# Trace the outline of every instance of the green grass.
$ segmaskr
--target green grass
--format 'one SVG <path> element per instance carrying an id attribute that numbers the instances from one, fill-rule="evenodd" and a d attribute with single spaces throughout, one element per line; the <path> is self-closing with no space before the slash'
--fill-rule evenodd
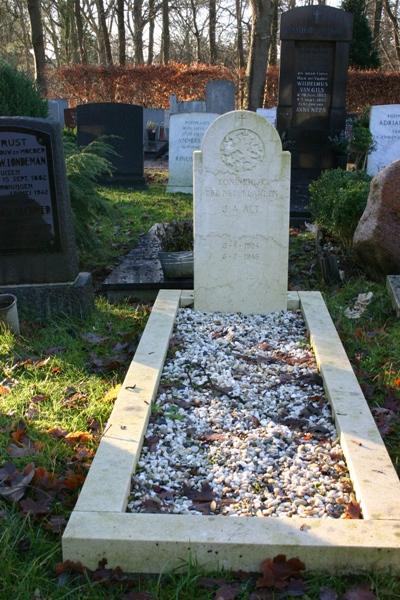
<path id="1" fill-rule="evenodd" d="M 138 335 L 143 331 L 150 307 L 125 304 L 111 305 L 98 297 L 94 313 L 84 322 L 69 318 L 54 319 L 42 326 L 32 323 L 23 322 L 21 336 L 14 336 L 3 327 L 0 332 L 0 380 L 11 387 L 9 393 L 0 392 L 0 466 L 10 460 L 20 469 L 33 462 L 61 479 L 71 472 L 85 475 L 90 458 L 77 459 L 78 450 L 94 451 L 116 395 L 115 385 L 121 383 Z M 399 399 L 400 369 L 400 321 L 395 318 L 383 283 L 373 283 L 362 277 L 354 277 L 339 287 L 327 287 L 320 280 L 315 253 L 315 242 L 310 234 L 291 235 L 290 262 L 290 284 L 292 289 L 321 289 L 347 351 L 362 384 L 371 391 L 371 405 L 382 404 L 389 392 Z M 0 600 L 106 599 L 119 600 L 129 591 L 126 582 L 95 581 L 87 574 L 64 573 L 56 577 L 55 566 L 62 560 L 59 534 L 47 530 L 50 516 L 23 515 L 21 506 L 0 498 Z M 82 253 L 81 261 L 86 268 L 99 270 L 117 261 L 120 255 L 134 246 L 140 233 L 147 231 L 155 222 L 190 218 L 192 211 L 192 197 L 184 195 L 166 195 L 161 184 L 154 184 L 145 193 L 102 188 L 100 193 L 110 206 L 110 217 L 102 216 L 94 225 L 99 243 L 91 252 Z M 135 577 L 133 589 L 150 592 L 158 600 L 210 600 L 215 598 L 215 589 L 205 588 L 202 582 L 203 572 L 188 560 L 179 572 L 155 577 Z M 302 596 L 305 600 L 318 600 L 323 586 L 334 589 L 339 595 L 360 582 L 367 583 L 380 600 L 400 599 L 400 582 L 398 578 L 387 576 L 332 576 L 306 572 L 307 593 Z M 17 458 L 10 457 L 8 450 L 22 418 L 25 422 L 28 439 L 42 444 L 34 454 Z M 360 320 L 353 321 L 344 316 L 344 309 L 353 303 L 359 293 L 373 291 L 373 300 Z M 72 489 L 64 496 L 56 497 L 51 514 L 67 518 L 79 489 Z M 54 427 L 69 432 L 93 432 L 93 440 L 70 444 L 51 435 Z M 400 467 L 400 430 L 397 424 L 385 439 L 394 463 Z M 241 581 L 238 600 L 248 599 L 254 586 L 254 577 Z M 217 573 L 216 577 L 232 580 L 232 574 Z M 124 349 L 115 348 L 117 342 L 129 347 Z"/>
<path id="2" fill-rule="evenodd" d="M 97 223 L 93 224 L 99 243 L 92 251 L 82 251 L 81 256 L 81 262 L 84 267 L 90 270 L 112 264 L 124 253 L 133 247 L 136 243 L 140 234 L 146 232 L 154 224 L 158 222 L 165 222 L 173 220 L 182 220 L 192 218 L 192 196 L 185 194 L 166 194 L 164 185 L 155 183 L 150 185 L 148 190 L 141 192 L 133 192 L 125 189 L 107 188 L 100 188 L 100 194 L 111 206 L 110 217 L 102 216 Z"/>

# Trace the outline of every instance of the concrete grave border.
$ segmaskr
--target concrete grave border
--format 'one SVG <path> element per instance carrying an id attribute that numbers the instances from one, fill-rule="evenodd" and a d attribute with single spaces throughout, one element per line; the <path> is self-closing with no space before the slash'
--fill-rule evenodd
<path id="1" fill-rule="evenodd" d="M 302 309 L 328 398 L 331 404 L 338 432 L 357 496 L 362 508 L 364 518 L 360 520 L 267 517 L 263 518 L 150 514 L 133 514 L 125 512 L 133 474 L 139 456 L 150 413 L 151 404 L 156 394 L 178 306 L 189 306 L 193 301 L 193 293 L 179 290 L 161 290 L 124 381 L 82 490 L 63 536 L 63 558 L 81 562 L 93 570 L 101 559 L 106 558 L 110 567 L 118 566 L 129 572 L 161 573 L 180 566 L 190 558 L 210 571 L 220 568 L 257 571 L 262 560 L 283 553 L 290 557 L 299 557 L 309 570 L 345 571 L 385 571 L 400 572 L 400 483 L 322 297 L 319 292 L 288 292 L 288 309 Z"/>

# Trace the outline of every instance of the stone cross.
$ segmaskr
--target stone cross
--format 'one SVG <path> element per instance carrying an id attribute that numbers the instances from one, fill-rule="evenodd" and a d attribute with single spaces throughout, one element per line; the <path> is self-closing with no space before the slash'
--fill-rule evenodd
<path id="1" fill-rule="evenodd" d="M 202 142 L 201 150 L 194 153 L 194 298 L 196 310 L 229 312 L 262 313 L 287 309 L 287 289 L 290 181 L 290 153 L 282 151 L 281 141 L 275 128 L 264 118 L 252 112 L 236 111 L 221 116 L 209 127 Z"/>

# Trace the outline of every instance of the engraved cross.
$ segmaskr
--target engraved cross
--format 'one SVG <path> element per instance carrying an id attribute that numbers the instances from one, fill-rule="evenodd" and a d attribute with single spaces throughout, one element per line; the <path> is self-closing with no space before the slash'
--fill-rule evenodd
<path id="1" fill-rule="evenodd" d="M 242 126 L 243 126 L 244 121 L 245 117 L 244 111 L 241 111 L 241 112 L 239 116 L 240 121 Z"/>

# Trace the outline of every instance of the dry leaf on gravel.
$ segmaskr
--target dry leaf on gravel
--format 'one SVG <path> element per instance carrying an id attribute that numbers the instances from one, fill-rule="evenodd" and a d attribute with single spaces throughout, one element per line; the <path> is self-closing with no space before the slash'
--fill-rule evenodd
<path id="1" fill-rule="evenodd" d="M 360 505 L 357 501 L 353 495 L 351 497 L 351 501 L 346 505 L 345 510 L 342 516 L 342 518 L 347 519 L 360 519 L 362 518 L 361 513 L 361 509 Z"/>

